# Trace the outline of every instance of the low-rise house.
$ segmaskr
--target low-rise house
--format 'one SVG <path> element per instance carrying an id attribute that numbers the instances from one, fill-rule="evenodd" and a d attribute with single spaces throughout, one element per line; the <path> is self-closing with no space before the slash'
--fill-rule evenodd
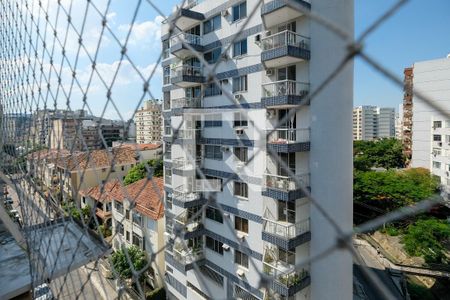
<path id="1" fill-rule="evenodd" d="M 153 159 L 162 159 L 163 150 L 162 145 L 161 143 L 139 144 L 132 143 L 127 143 L 125 144 L 117 145 L 116 148 L 127 148 L 132 149 L 139 152 L 141 160 L 145 161 Z"/>
<path id="2" fill-rule="evenodd" d="M 41 183 L 47 188 L 51 188 L 58 183 L 58 178 L 55 163 L 60 160 L 66 158 L 70 156 L 70 151 L 63 149 L 59 150 L 55 149 L 45 149 L 37 151 L 28 154 L 26 158 L 27 168 L 30 176 Z"/>

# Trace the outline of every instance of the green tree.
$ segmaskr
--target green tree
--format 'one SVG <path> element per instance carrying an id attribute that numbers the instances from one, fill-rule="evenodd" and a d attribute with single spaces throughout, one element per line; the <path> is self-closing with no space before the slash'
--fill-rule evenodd
<path id="1" fill-rule="evenodd" d="M 147 170 L 145 164 L 147 164 L 150 170 L 153 170 L 153 176 L 158 177 L 162 177 L 163 175 L 163 161 L 160 159 L 154 159 L 150 160 L 145 163 L 140 163 L 135 166 L 132 168 L 130 170 L 124 179 L 124 184 L 127 185 L 131 184 L 144 178 L 147 176 Z"/>
<path id="2" fill-rule="evenodd" d="M 123 248 L 117 251 L 112 254 L 112 263 L 114 268 L 122 279 L 128 279 L 132 278 L 132 273 L 130 265 L 125 253 L 126 250 L 133 266 L 136 271 L 141 270 L 147 263 L 147 259 L 144 251 L 133 245 L 124 250 Z"/>
<path id="3" fill-rule="evenodd" d="M 405 167 L 406 158 L 403 154 L 402 144 L 400 140 L 393 138 L 385 139 L 371 141 L 354 141 L 354 168 L 358 170 L 368 170 L 373 167 L 386 168 L 386 169 L 397 168 L 401 168 Z"/>
<path id="4" fill-rule="evenodd" d="M 448 260 L 445 255 L 445 248 L 443 244 L 450 241 L 450 225 L 447 221 L 432 218 L 428 219 L 422 219 L 413 224 L 409 225 L 405 234 L 402 240 L 404 244 L 406 252 L 410 255 L 415 256 L 422 256 L 427 263 L 448 263 Z"/>

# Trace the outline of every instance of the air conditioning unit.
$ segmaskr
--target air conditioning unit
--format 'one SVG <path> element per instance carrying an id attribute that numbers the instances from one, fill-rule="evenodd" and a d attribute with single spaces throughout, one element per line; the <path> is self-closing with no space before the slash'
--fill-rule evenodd
<path id="1" fill-rule="evenodd" d="M 222 16 L 225 17 L 229 15 L 229 11 L 227 9 L 223 11 L 222 12 Z"/>
<path id="2" fill-rule="evenodd" d="M 245 275 L 244 269 L 243 271 L 241 268 L 238 268 L 236 272 L 236 274 L 240 277 L 244 277 Z"/>
<path id="3" fill-rule="evenodd" d="M 266 115 L 267 118 L 269 119 L 273 119 L 276 115 L 276 111 L 272 109 L 268 109 L 270 110 L 267 110 Z"/>
<path id="4" fill-rule="evenodd" d="M 438 146 L 442 147 L 440 146 L 442 146 L 442 142 L 438 142 Z"/>
<path id="5" fill-rule="evenodd" d="M 274 69 L 267 69 L 266 72 L 267 77 L 268 76 L 272 76 L 274 73 Z"/>
<path id="6" fill-rule="evenodd" d="M 230 148 L 226 146 L 222 146 L 221 149 L 222 152 L 229 152 L 230 150 Z"/>
<path id="7" fill-rule="evenodd" d="M 235 131 L 236 134 L 239 135 L 243 135 L 244 133 L 244 129 L 240 128 L 236 128 Z"/>
<path id="8" fill-rule="evenodd" d="M 240 232 L 237 233 L 237 238 L 241 240 L 241 241 L 244 240 L 246 235 L 244 233 Z"/>
<path id="9" fill-rule="evenodd" d="M 224 251 L 229 251 L 230 250 L 230 246 L 227 244 L 223 244 L 222 247 Z"/>
<path id="10" fill-rule="evenodd" d="M 240 101 L 242 99 L 242 95 L 240 94 L 235 94 L 234 97 L 235 100 Z"/>

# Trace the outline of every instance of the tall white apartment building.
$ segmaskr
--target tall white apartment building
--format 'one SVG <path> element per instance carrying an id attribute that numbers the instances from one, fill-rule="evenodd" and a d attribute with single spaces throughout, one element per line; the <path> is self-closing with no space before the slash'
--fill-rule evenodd
<path id="1" fill-rule="evenodd" d="M 143 106 L 141 109 L 137 110 L 135 115 L 134 120 L 136 131 L 136 142 L 139 144 L 143 144 L 158 143 L 162 142 L 162 127 L 161 104 L 153 100 L 148 100 L 150 101 L 145 101 Z"/>
<path id="2" fill-rule="evenodd" d="M 431 170 L 432 173 L 440 177 L 442 184 L 449 188 L 450 184 L 450 119 L 443 114 L 450 114 L 450 54 L 449 57 L 415 63 L 411 69 L 412 85 L 413 91 L 424 95 L 434 101 L 444 109 L 442 110 L 437 110 L 421 99 L 412 94 L 412 102 L 408 107 L 408 115 L 412 115 L 412 154 L 411 167 L 423 167 Z"/>
<path id="3" fill-rule="evenodd" d="M 341 26 L 349 33 L 353 32 L 353 0 L 272 1 L 267 0 L 260 6 L 258 0 L 237 1 L 206 0 L 199 3 L 190 1 L 170 16 L 162 29 L 164 83 L 163 87 L 165 206 L 167 248 L 165 253 L 166 267 L 165 279 L 170 297 L 181 299 L 350 299 L 352 295 L 352 257 L 346 250 L 340 249 L 313 263 L 295 267 L 300 263 L 335 246 L 338 237 L 335 229 L 305 194 L 301 187 L 306 187 L 320 206 L 343 231 L 352 232 L 352 143 L 351 128 L 353 71 L 351 63 L 318 95 L 309 102 L 308 95 L 321 84 L 346 55 L 346 44 L 333 33 L 307 18 L 304 12 L 311 11 Z M 270 276 L 269 289 L 261 288 L 261 275 L 265 273 Z M 217 63 L 213 83 L 208 75 L 209 65 Z M 207 63 L 202 62 L 196 55 L 201 55 Z"/>
<path id="4" fill-rule="evenodd" d="M 353 109 L 353 140 L 371 140 L 381 138 L 388 138 L 396 136 L 396 123 L 395 108 L 387 108 L 372 106 L 360 106 Z"/>

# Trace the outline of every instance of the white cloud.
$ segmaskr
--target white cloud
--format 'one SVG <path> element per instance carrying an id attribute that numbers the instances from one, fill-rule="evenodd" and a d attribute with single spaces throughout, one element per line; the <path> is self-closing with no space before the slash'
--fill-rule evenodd
<path id="1" fill-rule="evenodd" d="M 141 23 L 136 23 L 132 26 L 131 33 L 128 43 L 130 45 L 137 46 L 141 46 L 142 48 L 149 47 L 160 47 L 161 27 L 161 22 L 165 19 L 160 16 L 156 16 L 153 21 L 145 21 Z M 121 31 L 125 37 L 130 30 L 131 24 L 123 24 L 118 26 L 119 31 Z"/>

